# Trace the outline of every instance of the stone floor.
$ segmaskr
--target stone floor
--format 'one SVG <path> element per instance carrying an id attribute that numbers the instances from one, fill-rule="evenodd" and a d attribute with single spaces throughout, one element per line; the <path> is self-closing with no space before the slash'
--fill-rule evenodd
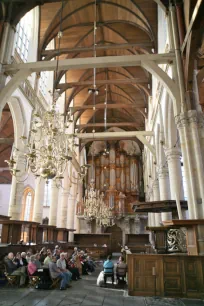
<path id="1" fill-rule="evenodd" d="M 52 290 L 39 290 L 23 288 L 7 288 L 5 287 L 0 289 L 0 306 L 66 306 L 70 305 L 75 306 L 172 306 L 204 306 L 204 301 L 198 300 L 180 299 L 145 297 L 129 297 L 126 290 L 109 288 L 101 288 L 96 286 L 96 279 L 100 270 L 98 269 L 93 275 L 83 276 L 82 280 L 76 282 L 72 282 L 72 288 L 62 291 L 58 289 Z"/>

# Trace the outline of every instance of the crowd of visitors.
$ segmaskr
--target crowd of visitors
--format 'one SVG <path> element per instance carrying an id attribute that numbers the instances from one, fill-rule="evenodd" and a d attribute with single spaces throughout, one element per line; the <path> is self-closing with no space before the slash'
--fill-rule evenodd
<path id="1" fill-rule="evenodd" d="M 72 286 L 70 284 L 71 280 L 76 281 L 81 279 L 81 275 L 87 275 L 92 273 L 95 269 L 95 263 L 86 252 L 75 247 L 71 256 L 61 250 L 57 245 L 53 251 L 44 247 L 42 249 L 39 253 L 32 254 L 32 250 L 30 250 L 26 253 L 24 252 L 20 253 L 18 252 L 15 256 L 11 251 L 4 259 L 4 261 L 8 275 L 19 276 L 19 283 L 20 287 L 25 286 L 30 276 L 38 276 L 41 282 L 41 287 L 47 288 L 50 286 L 52 279 L 58 278 L 61 280 L 60 289 L 63 290 Z"/>
<path id="2" fill-rule="evenodd" d="M 95 271 L 96 266 L 94 261 L 88 254 L 88 250 L 80 250 L 76 246 L 71 254 L 62 251 L 59 246 L 56 246 L 54 250 L 44 248 L 39 252 L 33 254 L 31 248 L 29 251 L 20 253 L 19 252 L 14 255 L 11 251 L 4 259 L 4 261 L 8 275 L 17 276 L 19 280 L 19 286 L 21 287 L 26 286 L 30 278 L 37 277 L 41 281 L 37 283 L 38 288 L 47 289 L 51 287 L 53 280 L 59 279 L 60 283 L 60 289 L 64 290 L 71 287 L 70 282 L 80 280 L 82 275 L 88 275 Z M 108 277 L 112 279 L 112 285 L 114 283 L 115 274 L 118 283 L 122 282 L 125 283 L 127 271 L 127 265 L 124 256 L 120 256 L 118 262 L 114 265 L 109 254 L 107 259 L 103 264 L 103 269 L 98 278 L 97 283 L 99 286 L 106 283 Z M 120 254 L 124 253 L 122 249 Z"/>

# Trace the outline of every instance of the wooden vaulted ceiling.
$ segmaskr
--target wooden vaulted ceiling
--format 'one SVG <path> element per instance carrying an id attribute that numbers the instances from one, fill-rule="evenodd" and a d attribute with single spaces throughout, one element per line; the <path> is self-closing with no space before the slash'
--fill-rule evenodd
<path id="1" fill-rule="evenodd" d="M 97 56 L 109 56 L 143 54 L 148 53 L 157 52 L 157 5 L 154 1 L 144 0 L 97 0 L 97 20 L 96 43 Z M 50 59 L 50 60 L 56 56 L 56 50 L 60 50 L 59 59 L 70 58 L 88 58 L 93 56 L 94 32 L 94 15 L 95 1 L 91 0 L 82 0 L 80 1 L 64 1 L 63 11 L 61 3 L 57 2 L 44 4 L 40 8 L 39 54 L 38 54 L 39 60 Z M 96 98 L 96 104 L 101 104 L 105 102 L 106 88 L 107 87 L 108 104 L 118 104 L 118 108 L 109 108 L 107 114 L 107 122 L 112 123 L 117 123 L 129 122 L 135 124 L 132 126 L 124 126 L 125 130 L 145 130 L 145 110 L 148 106 L 148 97 L 151 92 L 151 77 L 145 70 L 140 67 L 122 67 L 118 68 L 96 69 L 96 83 L 99 90 L 99 94 Z M 66 92 L 66 112 L 72 100 L 74 100 L 74 107 L 78 107 L 83 106 L 83 109 L 76 112 L 76 118 L 80 118 L 80 124 L 84 125 L 92 122 L 94 115 L 96 123 L 104 123 L 104 109 L 85 109 L 85 105 L 93 105 L 93 96 L 88 93 L 88 89 L 93 86 L 93 69 L 86 69 L 88 70 L 62 71 L 56 75 L 55 86 L 62 92 Z M 47 50 L 47 46 L 53 39 L 55 43 L 55 51 Z M 57 36 L 60 26 L 61 19 L 61 29 L 63 36 L 61 39 L 59 49 L 59 41 Z M 133 104 L 135 108 L 125 108 L 124 104 Z M 101 126 L 95 128 L 96 132 L 104 129 Z M 86 131 L 90 132 L 93 128 L 87 127 Z M 123 104 L 121 108 L 119 104 Z"/>

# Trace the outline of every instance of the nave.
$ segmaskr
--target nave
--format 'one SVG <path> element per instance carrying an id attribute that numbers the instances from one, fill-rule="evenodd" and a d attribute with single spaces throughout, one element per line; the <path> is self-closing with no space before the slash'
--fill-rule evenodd
<path id="1" fill-rule="evenodd" d="M 102 262 L 91 275 L 83 276 L 81 282 L 72 282 L 72 288 L 62 292 L 58 289 L 52 290 L 39 290 L 23 288 L 24 289 L 16 289 L 0 288 L 0 293 L 1 299 L 0 306 L 22 306 L 26 305 L 33 306 L 75 306 L 204 306 L 204 300 L 179 299 L 155 297 L 132 297 L 128 296 L 127 290 L 118 288 L 116 290 L 108 281 L 107 288 L 97 286 L 96 282 L 98 275 L 102 269 Z M 113 253 L 113 261 L 116 263 L 120 254 L 121 253 Z"/>

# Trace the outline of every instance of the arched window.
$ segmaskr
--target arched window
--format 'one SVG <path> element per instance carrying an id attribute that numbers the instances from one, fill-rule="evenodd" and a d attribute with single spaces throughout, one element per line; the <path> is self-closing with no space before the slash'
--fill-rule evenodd
<path id="1" fill-rule="evenodd" d="M 24 190 L 22 204 L 22 212 L 21 219 L 25 221 L 32 221 L 33 212 L 34 198 L 34 192 L 32 188 L 28 187 Z"/>
<path id="2" fill-rule="evenodd" d="M 28 54 L 29 46 L 32 34 L 33 20 L 33 11 L 31 10 L 21 19 L 16 28 L 16 44 L 15 46 L 16 50 L 23 61 L 26 62 L 28 57 Z"/>
<path id="3" fill-rule="evenodd" d="M 25 221 L 29 221 L 30 219 L 31 212 L 32 198 L 32 194 L 29 192 L 26 197 L 25 209 L 24 218 Z"/>

